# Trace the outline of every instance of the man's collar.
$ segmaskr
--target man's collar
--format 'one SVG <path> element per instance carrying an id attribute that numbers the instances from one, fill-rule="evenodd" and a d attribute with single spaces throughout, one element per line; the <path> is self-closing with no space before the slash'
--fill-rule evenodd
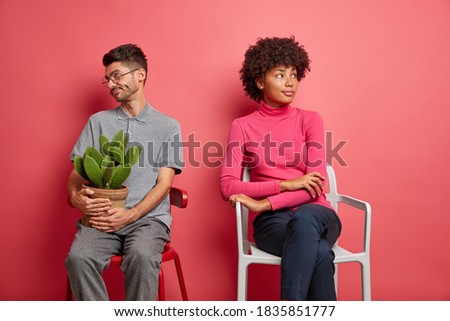
<path id="1" fill-rule="evenodd" d="M 117 107 L 117 118 L 120 120 L 127 120 L 131 118 L 133 118 L 138 121 L 144 123 L 150 119 L 151 115 L 150 116 L 152 107 L 150 106 L 148 102 L 147 103 L 143 109 L 139 114 L 134 117 L 130 117 L 122 106 Z"/>

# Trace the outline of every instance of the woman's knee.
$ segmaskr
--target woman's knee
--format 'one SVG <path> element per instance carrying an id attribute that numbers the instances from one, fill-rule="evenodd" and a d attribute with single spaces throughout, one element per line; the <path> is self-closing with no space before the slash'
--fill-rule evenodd
<path id="1" fill-rule="evenodd" d="M 319 243 L 319 246 L 317 254 L 317 260 L 319 264 L 322 263 L 329 263 L 333 264 L 335 256 L 335 255 L 330 245 L 327 240 L 322 239 Z"/>
<path id="2" fill-rule="evenodd" d="M 314 229 L 319 230 L 321 226 L 320 221 L 317 215 L 318 215 L 316 211 L 305 206 L 306 207 L 299 208 L 294 214 L 288 224 L 289 229 L 303 230 L 307 230 Z"/>

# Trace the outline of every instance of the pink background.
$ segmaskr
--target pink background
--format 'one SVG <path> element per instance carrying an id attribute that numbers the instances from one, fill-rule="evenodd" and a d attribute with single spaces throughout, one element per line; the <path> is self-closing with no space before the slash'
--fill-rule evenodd
<path id="1" fill-rule="evenodd" d="M 450 58 L 450 0 L 418 1 L 299 1 L 225 0 L 119 1 L 26 1 L 0 0 L 2 122 L 1 137 L 2 216 L 0 274 L 0 300 L 64 300 L 65 277 L 64 260 L 73 238 L 77 213 L 65 204 L 66 179 L 71 167 L 68 155 L 90 113 L 115 106 L 115 102 L 99 83 L 103 73 L 102 55 L 116 45 L 131 42 L 139 44 L 149 57 L 149 77 L 145 91 L 152 105 L 181 121 L 184 139 L 193 134 L 202 146 L 187 156 L 201 162 L 199 167 L 188 165 L 174 183 L 189 190 L 190 202 L 187 210 L 174 212 L 173 244 L 181 256 L 190 298 L 194 300 L 235 300 L 237 261 L 234 212 L 219 194 L 219 168 L 206 166 L 202 160 L 213 140 L 225 145 L 230 123 L 235 117 L 251 112 L 257 106 L 244 96 L 238 74 L 245 50 L 261 36 L 295 36 L 305 46 L 312 60 L 312 71 L 300 85 L 294 105 L 319 111 L 325 120 L 326 130 L 333 133 L 333 147 L 340 141 L 348 141 L 339 153 L 348 166 L 333 163 L 338 177 L 340 191 L 368 201 L 373 205 L 372 254 L 372 287 L 374 300 L 450 300 L 450 254 L 448 237 L 450 222 L 448 213 L 449 149 Z M 270 300 L 278 298 L 278 272 L 276 267 L 255 266 L 250 269 L 249 299 Z M 356 264 L 341 265 L 339 299 L 360 300 L 359 270 Z M 340 243 L 355 249 L 360 248 L 360 220 L 343 213 L 344 231 Z M 105 272 L 112 299 L 121 299 L 123 288 L 121 271 Z M 164 265 L 168 300 L 180 300 L 173 267 L 170 262 Z"/>

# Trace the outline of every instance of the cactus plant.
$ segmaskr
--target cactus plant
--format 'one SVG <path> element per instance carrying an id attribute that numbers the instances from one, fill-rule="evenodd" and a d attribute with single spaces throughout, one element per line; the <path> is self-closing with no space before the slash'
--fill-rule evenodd
<path id="1" fill-rule="evenodd" d="M 128 134 L 124 134 L 123 130 L 119 130 L 114 136 L 110 142 L 104 134 L 100 134 L 99 142 L 101 147 L 100 150 L 93 147 L 87 147 L 83 157 L 77 156 L 74 159 L 74 164 L 76 171 L 94 187 L 105 189 L 115 189 L 120 188 L 131 172 L 131 168 L 138 160 L 143 149 L 139 146 L 133 146 L 127 149 L 129 138 Z"/>

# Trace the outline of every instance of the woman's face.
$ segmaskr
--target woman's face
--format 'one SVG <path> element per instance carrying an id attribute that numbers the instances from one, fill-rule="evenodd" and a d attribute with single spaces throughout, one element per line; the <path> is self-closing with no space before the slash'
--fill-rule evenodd
<path id="1" fill-rule="evenodd" d="M 268 70 L 266 72 L 262 78 L 255 81 L 259 89 L 263 91 L 263 99 L 266 104 L 272 107 L 276 107 L 277 108 L 292 103 L 296 93 L 298 85 L 296 66 L 287 66 L 281 65 Z"/>

